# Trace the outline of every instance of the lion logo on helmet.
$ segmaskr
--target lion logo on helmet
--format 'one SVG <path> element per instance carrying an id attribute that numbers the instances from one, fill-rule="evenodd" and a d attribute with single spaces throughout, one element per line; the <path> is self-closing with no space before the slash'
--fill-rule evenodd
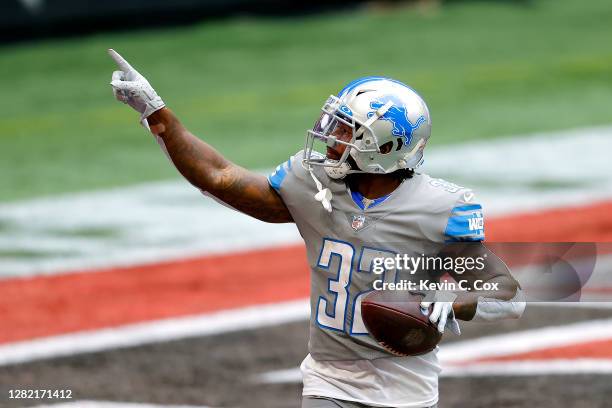
<path id="1" fill-rule="evenodd" d="M 393 105 L 379 118 L 382 120 L 386 120 L 392 123 L 393 127 L 392 132 L 393 136 L 399 136 L 404 138 L 404 145 L 408 146 L 411 141 L 413 132 L 426 122 L 426 119 L 422 114 L 414 124 L 409 120 L 406 108 L 398 99 L 391 96 L 386 96 L 370 103 L 370 108 L 377 110 L 384 106 L 389 101 L 393 102 Z M 372 117 L 375 113 L 375 111 L 368 113 L 368 117 Z"/>

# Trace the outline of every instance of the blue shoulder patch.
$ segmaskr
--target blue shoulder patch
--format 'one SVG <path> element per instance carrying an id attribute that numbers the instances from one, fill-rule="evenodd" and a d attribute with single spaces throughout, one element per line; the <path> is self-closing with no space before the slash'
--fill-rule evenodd
<path id="1" fill-rule="evenodd" d="M 451 211 L 445 231 L 447 242 L 460 241 L 483 241 L 485 237 L 484 232 L 484 219 L 481 204 L 469 204 L 454 207 Z"/>
<path id="2" fill-rule="evenodd" d="M 273 187 L 277 191 L 279 191 L 282 183 L 286 176 L 288 171 L 291 169 L 291 158 L 288 161 L 276 167 L 274 172 L 268 176 L 268 181 L 271 187 Z"/>

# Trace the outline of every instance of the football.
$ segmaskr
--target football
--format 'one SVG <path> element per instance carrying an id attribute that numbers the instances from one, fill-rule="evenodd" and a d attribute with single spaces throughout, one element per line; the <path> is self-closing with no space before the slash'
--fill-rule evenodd
<path id="1" fill-rule="evenodd" d="M 398 356 L 412 356 L 426 353 L 434 349 L 441 339 L 442 335 L 421 310 L 420 304 L 425 294 L 408 291 L 373 291 L 366 295 L 361 304 L 361 312 L 364 323 L 370 334 L 387 350 Z"/>

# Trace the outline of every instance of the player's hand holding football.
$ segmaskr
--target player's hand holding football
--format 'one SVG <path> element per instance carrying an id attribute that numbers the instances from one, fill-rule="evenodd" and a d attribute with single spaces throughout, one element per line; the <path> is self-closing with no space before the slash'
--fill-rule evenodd
<path id="1" fill-rule="evenodd" d="M 422 301 L 420 305 L 422 310 L 425 314 L 429 314 L 429 320 L 434 324 L 436 324 L 439 332 L 444 333 L 445 328 L 448 327 L 455 335 L 460 335 L 460 328 L 454 314 L 453 303 L 457 296 L 451 292 L 443 292 L 439 291 L 434 294 L 434 300 Z M 430 314 L 429 311 L 432 304 L 434 304 Z"/>
<path id="2" fill-rule="evenodd" d="M 111 83 L 115 97 L 120 101 L 129 105 L 141 114 L 141 123 L 146 127 L 148 127 L 146 120 L 151 114 L 166 106 L 164 102 L 157 94 L 153 88 L 146 79 L 137 71 L 120 55 L 111 48 L 107 51 L 111 57 L 117 63 L 119 70 L 113 72 Z"/>

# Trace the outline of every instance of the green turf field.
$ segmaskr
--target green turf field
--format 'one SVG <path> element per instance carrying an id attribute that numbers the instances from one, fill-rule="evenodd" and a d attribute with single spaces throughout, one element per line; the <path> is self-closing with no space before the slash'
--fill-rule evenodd
<path id="1" fill-rule="evenodd" d="M 411 8 L 363 9 L 348 13 L 289 19 L 236 19 L 181 28 L 99 35 L 82 39 L 58 40 L 0 48 L 1 79 L 0 122 L 0 201 L 175 177 L 177 172 L 169 165 L 150 136 L 137 124 L 137 114 L 114 100 L 108 83 L 114 66 L 105 51 L 109 46 L 118 50 L 143 73 L 192 131 L 217 147 L 230 158 L 246 166 L 260 168 L 272 167 L 302 146 L 305 129 L 312 124 L 324 99 L 354 77 L 377 74 L 395 77 L 414 86 L 429 102 L 433 123 L 432 144 L 453 143 L 471 139 L 607 123 L 612 123 L 612 47 L 612 7 L 609 0 L 540 0 L 528 6 L 504 3 L 464 2 L 436 9 L 422 10 Z"/>

